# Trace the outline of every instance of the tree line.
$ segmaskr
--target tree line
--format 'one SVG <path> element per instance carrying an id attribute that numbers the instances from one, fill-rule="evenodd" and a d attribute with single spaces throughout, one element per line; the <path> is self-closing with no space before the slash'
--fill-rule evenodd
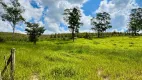
<path id="1" fill-rule="evenodd" d="M 43 34 L 45 30 L 43 26 L 41 26 L 37 23 L 35 23 L 27 22 L 22 15 L 22 14 L 25 10 L 20 4 L 18 1 L 19 0 L 10 0 L 12 5 L 12 6 L 7 5 L 3 0 L 0 0 L 0 4 L 1 4 L 4 10 L 4 13 L 1 15 L 2 21 L 10 22 L 8 23 L 12 26 L 13 34 L 13 39 L 14 37 L 15 31 L 15 27 L 20 23 L 22 22 L 23 23 L 26 25 L 26 29 L 25 30 L 29 36 L 29 41 L 33 42 L 35 45 L 38 38 L 39 36 Z M 64 12 L 64 17 L 63 17 L 65 21 L 66 21 L 68 25 L 67 25 L 72 34 L 71 33 L 73 42 L 75 38 L 79 32 L 79 28 L 84 25 L 83 24 L 81 21 L 81 12 L 79 8 L 77 7 L 76 7 L 69 9 L 65 9 Z M 92 17 L 91 22 L 92 27 L 91 29 L 97 32 L 97 37 L 102 37 L 102 35 L 107 29 L 112 28 L 111 23 L 111 18 L 109 13 L 105 12 L 98 12 L 100 13 L 96 13 L 96 17 Z M 138 32 L 142 30 L 142 8 L 136 8 L 131 10 L 130 19 L 128 23 L 129 23 L 128 28 L 128 32 L 132 33 L 132 35 L 136 36 Z M 88 35 L 87 33 L 86 35 Z"/>
<path id="2" fill-rule="evenodd" d="M 100 13 L 96 13 L 96 17 L 94 17 L 91 19 L 91 23 L 92 27 L 91 29 L 97 32 L 98 39 L 100 37 L 102 37 L 101 33 L 102 34 L 104 32 L 106 32 L 106 30 L 112 28 L 111 22 L 111 18 L 109 13 L 105 12 L 98 12 Z M 79 29 L 80 27 L 78 26 L 83 25 L 80 21 L 81 16 L 79 8 L 76 8 L 76 7 L 72 9 L 68 9 L 64 10 L 65 14 L 64 12 L 65 16 L 65 20 L 68 24 L 69 25 L 68 28 L 71 29 L 72 34 L 72 38 L 74 42 L 74 37 L 75 37 L 74 33 L 76 32 L 76 35 L 79 31 L 78 27 Z M 130 21 L 127 23 L 129 23 L 128 28 L 129 29 L 125 32 L 132 33 L 133 36 L 135 36 L 139 33 L 138 32 L 142 30 L 142 8 L 134 8 L 136 9 L 132 9 L 130 15 Z"/>

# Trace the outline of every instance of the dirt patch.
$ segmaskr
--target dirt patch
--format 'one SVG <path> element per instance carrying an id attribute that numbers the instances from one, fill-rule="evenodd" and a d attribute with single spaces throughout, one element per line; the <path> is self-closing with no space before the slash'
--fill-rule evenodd
<path id="1" fill-rule="evenodd" d="M 37 74 L 33 74 L 30 79 L 31 80 L 39 80 L 39 78 Z"/>
<path id="2" fill-rule="evenodd" d="M 104 75 L 103 72 L 104 74 L 104 70 L 101 68 L 97 70 L 98 77 L 102 78 L 104 80 L 110 80 L 109 77 L 109 75 Z"/>

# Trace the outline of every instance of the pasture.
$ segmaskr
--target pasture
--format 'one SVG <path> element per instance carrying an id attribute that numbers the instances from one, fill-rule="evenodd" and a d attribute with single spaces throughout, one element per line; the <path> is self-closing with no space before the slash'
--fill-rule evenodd
<path id="1" fill-rule="evenodd" d="M 40 41 L 35 45 L 32 43 L 24 41 L 23 42 L 17 41 L 8 41 L 0 43 L 0 70 L 2 70 L 5 64 L 4 61 L 4 56 L 9 56 L 11 47 L 12 48 L 16 48 L 16 55 L 15 76 L 15 80 L 31 80 L 34 78 L 40 80 L 106 80 L 142 80 L 142 37 L 130 37 L 122 36 L 118 37 L 97 38 L 93 38 L 92 40 L 81 38 L 76 39 L 74 43 L 72 40 L 46 40 Z M 5 75 L 5 80 L 9 79 L 9 78 L 8 70 Z"/>

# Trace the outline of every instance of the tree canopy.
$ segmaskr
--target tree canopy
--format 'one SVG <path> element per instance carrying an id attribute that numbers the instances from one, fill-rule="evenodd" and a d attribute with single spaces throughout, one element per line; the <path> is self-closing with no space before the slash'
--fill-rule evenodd
<path id="1" fill-rule="evenodd" d="M 13 31 L 13 35 L 14 35 L 15 29 L 16 24 L 17 24 L 22 21 L 26 21 L 25 20 L 22 15 L 22 14 L 24 11 L 23 7 L 22 7 L 18 1 L 19 0 L 9 0 L 11 1 L 11 5 L 8 5 L 1 0 L 0 3 L 3 7 L 5 13 L 1 14 L 3 15 L 1 16 L 3 21 L 8 21 L 12 27 Z"/>
<path id="2" fill-rule="evenodd" d="M 111 19 L 109 13 L 105 12 L 100 12 L 99 14 L 98 12 L 95 18 L 93 17 L 91 20 L 91 25 L 93 25 L 92 29 L 98 32 L 98 37 L 100 37 L 100 32 L 102 32 L 106 31 L 106 29 L 113 27 L 110 25 L 110 21 Z"/>
<path id="3" fill-rule="evenodd" d="M 64 16 L 65 14 L 64 19 L 68 24 L 69 26 L 68 27 L 72 33 L 72 38 L 74 42 L 75 33 L 79 33 L 79 29 L 81 25 L 82 25 L 84 24 L 80 22 L 81 18 L 81 13 L 79 9 L 75 7 L 72 9 L 65 9 L 64 12 Z"/>
<path id="4" fill-rule="evenodd" d="M 142 8 L 136 8 L 131 10 L 130 19 L 129 26 L 129 30 L 131 30 L 132 34 L 135 34 L 136 36 L 137 32 L 139 32 L 142 28 Z"/>
<path id="5" fill-rule="evenodd" d="M 44 27 L 39 26 L 39 24 L 35 23 L 26 22 L 27 26 L 27 28 L 25 30 L 29 36 L 29 41 L 34 42 L 35 45 L 37 41 L 39 36 L 43 34 L 45 30 Z"/>

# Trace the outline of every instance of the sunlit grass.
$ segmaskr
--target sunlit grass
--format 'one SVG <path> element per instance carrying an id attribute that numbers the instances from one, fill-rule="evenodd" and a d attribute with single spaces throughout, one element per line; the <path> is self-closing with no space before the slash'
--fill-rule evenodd
<path id="1" fill-rule="evenodd" d="M 0 43 L 0 70 L 2 70 L 4 66 L 4 55 L 8 57 L 10 53 L 10 49 L 14 47 L 15 49 L 16 47 L 16 64 L 15 79 L 18 80 L 30 80 L 33 75 L 35 75 L 41 80 L 47 79 L 50 80 L 100 80 L 104 78 L 108 78 L 112 80 L 141 80 L 142 78 L 142 37 L 134 37 L 136 38 L 130 37 L 111 37 L 107 38 L 95 38 L 92 40 L 84 39 L 82 38 L 76 39 L 74 43 L 71 40 L 67 41 L 60 40 L 44 41 L 39 41 L 36 46 L 31 43 L 27 42 L 10 42 Z"/>

